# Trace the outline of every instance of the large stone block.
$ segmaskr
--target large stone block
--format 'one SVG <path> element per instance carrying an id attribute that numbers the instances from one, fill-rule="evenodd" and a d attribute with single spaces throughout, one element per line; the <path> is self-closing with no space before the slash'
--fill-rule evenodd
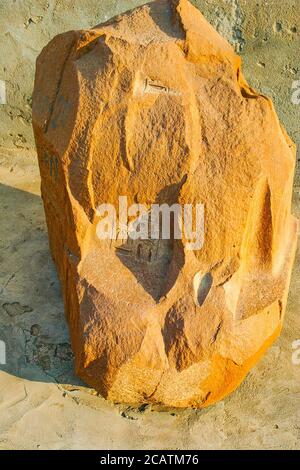
<path id="1" fill-rule="evenodd" d="M 240 59 L 229 45 L 187 0 L 162 0 L 146 5 L 89 30 L 73 31 L 57 36 L 43 50 L 38 59 L 33 100 L 33 121 L 42 181 L 42 191 L 52 253 L 62 285 L 66 312 L 70 328 L 78 375 L 111 400 L 134 403 L 150 402 L 179 407 L 204 407 L 224 397 L 238 386 L 249 370 L 272 343 L 281 330 L 297 236 L 297 221 L 291 214 L 291 198 L 295 159 L 295 147 L 280 124 L 270 100 L 251 89 L 243 78 Z M 118 208 L 120 196 L 127 196 L 128 204 L 142 204 L 149 210 L 152 204 L 203 204 L 205 217 L 203 246 L 190 250 L 187 238 L 171 239 L 133 240 L 120 236 L 115 240 L 99 239 L 100 205 L 107 202 Z"/>

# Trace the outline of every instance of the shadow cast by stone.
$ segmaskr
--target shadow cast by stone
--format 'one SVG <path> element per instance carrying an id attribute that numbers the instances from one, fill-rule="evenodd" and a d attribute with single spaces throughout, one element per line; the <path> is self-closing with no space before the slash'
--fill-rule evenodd
<path id="1" fill-rule="evenodd" d="M 39 196 L 14 188 L 0 184 L 1 214 L 0 241 L 0 339 L 5 345 L 5 364 L 0 364 L 0 370 L 16 376 L 35 381 L 74 384 L 83 384 L 73 373 L 73 355 L 71 349 L 68 330 L 65 318 L 59 283 L 49 251 L 42 201 Z"/>

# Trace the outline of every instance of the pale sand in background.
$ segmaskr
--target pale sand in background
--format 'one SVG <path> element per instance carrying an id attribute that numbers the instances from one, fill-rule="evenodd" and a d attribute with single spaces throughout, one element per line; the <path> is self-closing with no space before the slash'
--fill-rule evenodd
<path id="1" fill-rule="evenodd" d="M 227 399 L 205 410 L 170 410 L 162 412 L 150 407 L 142 407 L 138 410 L 129 407 L 112 405 L 83 385 L 72 373 L 72 357 L 58 280 L 50 256 L 42 202 L 39 196 L 39 174 L 35 155 L 31 153 L 1 152 L 0 157 L 0 339 L 7 343 L 7 365 L 0 368 L 0 449 L 263 449 L 300 449 L 300 365 L 292 364 L 292 342 L 300 338 L 300 257 L 299 250 L 293 273 L 284 330 L 280 338 L 250 374 L 240 388 Z M 300 202 L 299 189 L 295 188 L 294 215 L 300 216 Z"/>

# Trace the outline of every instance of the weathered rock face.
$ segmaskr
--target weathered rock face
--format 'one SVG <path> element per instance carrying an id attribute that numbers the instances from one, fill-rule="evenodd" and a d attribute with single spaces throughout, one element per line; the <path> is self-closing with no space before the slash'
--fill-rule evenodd
<path id="1" fill-rule="evenodd" d="M 238 386 L 249 370 L 279 334 L 282 324 L 296 242 L 297 222 L 290 212 L 295 156 L 295 147 L 281 127 L 270 100 L 251 89 L 243 79 L 240 59 L 187 0 L 161 0 L 139 8 L 91 30 L 67 32 L 53 39 L 38 58 L 33 104 L 33 121 L 42 179 L 42 189 L 52 254 L 62 283 L 66 310 L 76 359 L 76 371 L 85 381 L 111 400 L 134 403 L 150 402 L 179 407 L 204 407 L 224 397 Z M 154 203 L 203 204 L 205 211 L 204 245 L 199 249 L 189 250 L 186 240 L 100 240 L 98 236 L 99 204 L 110 203 L 119 208 L 119 196 L 127 196 L 129 205 L 139 202 L 149 208 Z"/>

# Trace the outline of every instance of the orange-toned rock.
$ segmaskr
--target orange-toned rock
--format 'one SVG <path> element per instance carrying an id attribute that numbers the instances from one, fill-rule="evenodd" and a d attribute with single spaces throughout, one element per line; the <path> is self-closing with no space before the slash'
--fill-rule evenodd
<path id="1" fill-rule="evenodd" d="M 168 1 L 162 0 L 136 9 L 94 29 L 68 32 L 53 39 L 38 58 L 33 103 L 33 121 L 42 179 L 42 189 L 52 254 L 61 280 L 78 375 L 111 400 L 134 403 L 150 402 L 179 407 L 204 407 L 222 398 L 237 387 L 249 370 L 280 333 L 284 314 L 296 241 L 297 223 L 290 210 L 295 156 L 295 147 L 280 124 L 270 100 L 251 89 L 242 76 L 240 58 L 187 0 Z M 127 196 L 129 205 L 140 202 L 148 210 L 153 203 L 203 204 L 205 213 L 204 245 L 197 249 L 188 249 L 188 239 L 133 240 L 120 236 L 115 240 L 99 240 L 100 204 L 110 203 L 119 208 L 119 196 Z"/>

